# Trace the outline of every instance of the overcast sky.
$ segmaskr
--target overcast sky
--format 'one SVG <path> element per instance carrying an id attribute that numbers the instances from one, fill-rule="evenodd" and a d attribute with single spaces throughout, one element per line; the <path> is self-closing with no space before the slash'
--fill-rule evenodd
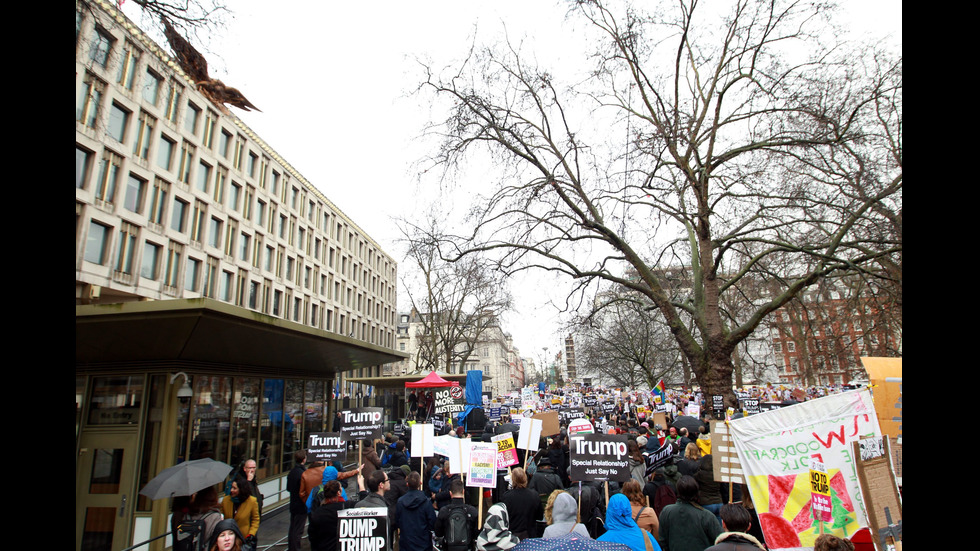
<path id="1" fill-rule="evenodd" d="M 439 67 L 465 55 L 476 27 L 483 41 L 500 35 L 505 25 L 511 39 L 524 39 L 526 51 L 533 51 L 543 64 L 576 63 L 576 34 L 565 21 L 566 3 L 551 0 L 419 1 L 325 2 L 321 0 L 234 0 L 226 3 L 234 13 L 225 30 L 210 37 L 211 44 L 194 44 L 208 59 L 211 75 L 240 90 L 263 112 L 247 113 L 231 108 L 243 121 L 398 261 L 401 274 L 407 270 L 392 217 L 410 217 L 434 198 L 431 185 L 419 190 L 414 163 L 430 151 L 418 138 L 430 114 L 411 93 L 420 80 L 417 58 L 430 59 Z M 505 317 L 505 329 L 511 333 L 522 354 L 538 360 L 545 345 L 553 356 L 562 342 L 557 311 L 546 302 L 560 296 L 553 281 L 542 286 L 528 281 L 514 288 L 520 312 Z M 855 31 L 889 34 L 901 45 L 901 2 L 897 0 L 845 0 Z M 139 22 L 133 11 L 135 2 L 126 2 L 123 9 Z M 406 307 L 405 291 L 399 286 L 399 307 Z M 457 197 L 453 204 L 465 206 L 465 197 Z"/>

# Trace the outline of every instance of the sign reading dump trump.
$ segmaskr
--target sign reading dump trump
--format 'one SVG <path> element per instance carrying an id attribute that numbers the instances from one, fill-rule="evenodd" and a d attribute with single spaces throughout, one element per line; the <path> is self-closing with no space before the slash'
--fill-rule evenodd
<path id="1" fill-rule="evenodd" d="M 373 507 L 343 509 L 337 511 L 338 523 L 338 546 L 337 551 L 384 551 L 389 549 L 387 508 L 382 507 L 374 508 Z"/>
<path id="2" fill-rule="evenodd" d="M 602 480 L 626 481 L 631 478 L 628 460 L 627 443 L 627 435 L 586 434 L 582 433 L 569 437 L 570 457 L 570 478 L 575 481 Z"/>
<path id="3" fill-rule="evenodd" d="M 341 411 L 341 434 L 344 439 L 348 441 L 353 441 L 366 439 L 371 440 L 382 437 L 383 415 L 383 408 L 368 407 Z"/>

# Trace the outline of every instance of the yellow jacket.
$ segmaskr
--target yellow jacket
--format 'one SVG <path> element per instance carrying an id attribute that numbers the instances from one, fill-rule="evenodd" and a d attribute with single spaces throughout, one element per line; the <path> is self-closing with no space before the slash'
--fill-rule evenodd
<path id="1" fill-rule="evenodd" d="M 234 519 L 238 525 L 241 531 L 243 536 L 256 535 L 259 527 L 260 519 L 258 504 L 257 500 L 254 496 L 250 496 L 246 502 L 239 504 L 237 514 L 234 513 L 234 505 L 231 496 L 225 496 L 222 501 L 221 506 L 223 514 L 225 519 Z"/>

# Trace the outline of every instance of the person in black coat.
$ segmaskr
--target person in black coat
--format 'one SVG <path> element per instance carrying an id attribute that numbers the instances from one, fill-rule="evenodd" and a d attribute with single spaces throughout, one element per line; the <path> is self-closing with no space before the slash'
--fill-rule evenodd
<path id="1" fill-rule="evenodd" d="M 309 516 L 308 534 L 311 551 L 336 551 L 338 538 L 338 511 L 344 509 L 353 507 L 355 502 L 343 500 L 340 481 L 331 480 L 324 486 L 323 495 L 326 496 L 320 504 L 313 508 Z"/>
<path id="2" fill-rule="evenodd" d="M 307 450 L 299 450 L 294 453 L 294 466 L 287 476 L 287 482 L 286 487 L 290 497 L 289 505 L 290 521 L 288 532 L 287 551 L 299 551 L 303 532 L 307 518 L 307 509 L 304 501 L 300 496 L 300 490 L 302 475 L 305 470 L 305 464 L 307 457 Z"/>
<path id="3" fill-rule="evenodd" d="M 451 484 L 449 490 L 452 497 L 449 503 L 439 509 L 435 523 L 434 533 L 437 538 L 445 538 L 449 517 L 453 510 L 462 507 L 466 513 L 469 525 L 469 532 L 471 536 L 471 545 L 475 540 L 481 529 L 477 525 L 479 516 L 477 508 L 464 502 L 465 485 L 462 480 L 457 478 Z"/>
<path id="4" fill-rule="evenodd" d="M 510 531 L 520 539 L 524 539 L 538 537 L 536 522 L 543 517 L 543 509 L 540 497 L 536 491 L 529 489 L 527 476 L 523 468 L 517 467 L 512 470 L 511 477 L 512 489 L 503 495 L 502 500 L 507 507 Z"/>

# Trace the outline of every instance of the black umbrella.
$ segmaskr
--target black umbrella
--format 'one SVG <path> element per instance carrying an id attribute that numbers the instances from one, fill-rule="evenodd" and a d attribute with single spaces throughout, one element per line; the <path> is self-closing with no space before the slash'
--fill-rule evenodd
<path id="1" fill-rule="evenodd" d="M 669 425 L 677 427 L 678 431 L 681 428 L 687 428 L 689 433 L 689 437 L 696 438 L 699 432 L 699 427 L 705 424 L 700 419 L 690 416 L 683 415 L 678 417 Z"/>
<path id="2" fill-rule="evenodd" d="M 182 462 L 164 470 L 151 480 L 147 484 L 139 493 L 155 500 L 177 496 L 188 496 L 209 486 L 223 482 L 228 474 L 232 469 L 231 465 L 208 458 Z"/>

